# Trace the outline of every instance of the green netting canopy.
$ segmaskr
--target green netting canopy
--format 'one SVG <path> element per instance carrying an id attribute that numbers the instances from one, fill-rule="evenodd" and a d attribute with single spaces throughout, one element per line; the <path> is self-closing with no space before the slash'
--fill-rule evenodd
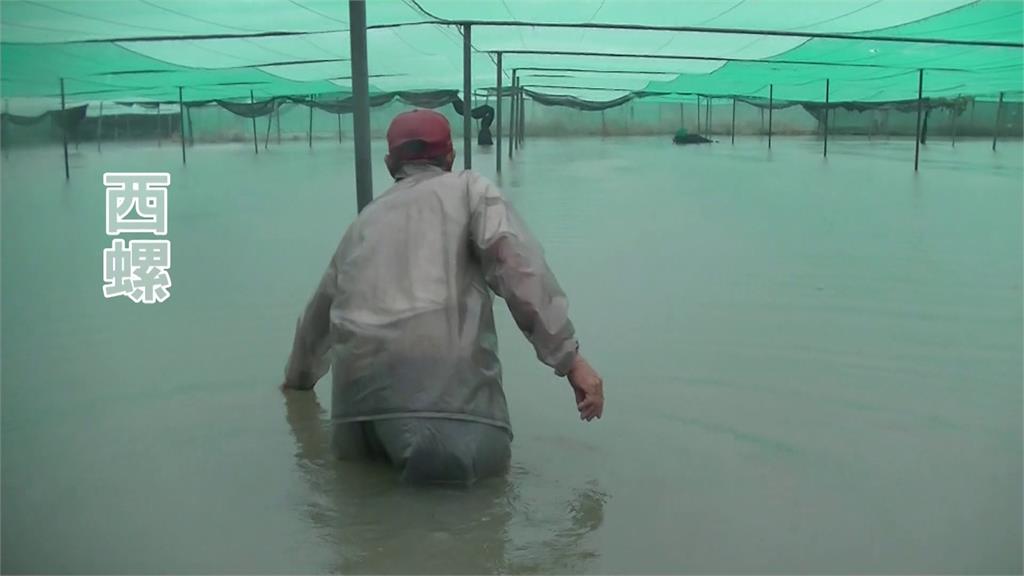
<path id="1" fill-rule="evenodd" d="M 516 69 L 524 87 L 538 93 L 609 102 L 629 95 L 665 101 L 685 101 L 694 95 L 775 99 L 793 102 L 823 102 L 828 79 L 831 102 L 884 102 L 917 99 L 921 71 L 925 98 L 1021 98 L 1024 6 L 1023 0 L 712 0 L 697 2 L 678 0 L 372 0 L 367 3 L 367 48 L 371 92 L 462 89 L 463 81 L 461 24 L 472 24 L 472 84 L 475 89 L 492 90 L 496 83 L 495 53 L 503 52 L 505 86 Z M 8 99 L 59 97 L 62 78 L 69 104 L 103 101 L 177 101 L 180 87 L 185 101 L 346 93 L 351 90 L 348 3 L 340 0 L 3 0 L 0 4 L 1 93 Z"/>

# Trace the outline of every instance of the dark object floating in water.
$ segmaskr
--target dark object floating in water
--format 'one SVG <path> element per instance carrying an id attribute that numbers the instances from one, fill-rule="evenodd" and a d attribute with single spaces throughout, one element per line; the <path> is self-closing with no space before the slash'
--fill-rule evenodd
<path id="1" fill-rule="evenodd" d="M 711 143 L 714 141 L 699 135 L 690 134 L 684 129 L 677 131 L 673 138 L 673 143 L 683 145 L 690 144 L 700 144 Z"/>

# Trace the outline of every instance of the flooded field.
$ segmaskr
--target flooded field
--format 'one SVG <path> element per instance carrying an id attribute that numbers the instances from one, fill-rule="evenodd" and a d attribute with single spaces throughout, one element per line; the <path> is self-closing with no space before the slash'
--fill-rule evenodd
<path id="1" fill-rule="evenodd" d="M 498 181 L 542 243 L 569 298 L 582 349 L 606 379 L 606 417 L 595 425 L 578 422 L 569 387 L 538 362 L 504 309 L 497 312 L 514 438 L 510 476 L 463 491 L 400 486 L 386 468 L 333 462 L 325 442 L 331 382 L 324 378 L 314 394 L 283 396 L 278 389 L 297 317 L 355 210 L 351 143 L 292 143 L 254 153 L 244 144 L 195 146 L 185 168 L 173 143 L 72 148 L 71 182 L 65 183 L 59 148 L 13 149 L 2 162 L 2 571 L 6 572 L 143 573 L 494 572 L 594 573 L 941 572 L 1008 573 L 1022 570 L 1022 144 L 1007 141 L 993 154 L 990 141 L 928 142 L 918 174 L 913 173 L 913 141 L 835 140 L 826 161 L 815 139 L 776 138 L 771 152 L 754 137 L 703 147 L 674 147 L 665 138 L 531 139 Z M 171 300 L 148 307 L 102 296 L 102 252 L 111 242 L 104 229 L 103 171 L 170 171 L 169 234 L 173 249 Z M 376 194 L 388 185 L 381 143 L 374 142 Z M 493 151 L 479 150 L 473 162 L 493 178 Z"/>

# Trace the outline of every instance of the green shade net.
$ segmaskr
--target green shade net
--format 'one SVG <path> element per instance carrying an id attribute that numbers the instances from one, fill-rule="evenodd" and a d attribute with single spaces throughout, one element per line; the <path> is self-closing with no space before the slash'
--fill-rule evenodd
<path id="1" fill-rule="evenodd" d="M 681 2 L 677 0 L 506 0 L 497 3 L 462 0 L 372 0 L 367 4 L 369 73 L 373 93 L 462 89 L 462 36 L 456 22 L 473 22 L 472 81 L 475 89 L 492 90 L 496 84 L 495 50 L 504 52 L 504 85 L 509 85 L 513 68 L 532 93 L 567 98 L 550 102 L 612 102 L 630 95 L 663 102 L 692 101 L 693 96 L 768 98 L 791 102 L 824 102 L 826 78 L 830 83 L 829 102 L 886 102 L 917 99 L 919 69 L 924 69 L 923 95 L 927 98 L 1021 99 L 1024 4 L 1021 0 L 930 0 L 736 1 Z M 347 2 L 336 0 L 189 1 L 179 0 L 5 0 L 0 3 L 0 90 L 6 99 L 38 99 L 52 108 L 63 80 L 68 104 L 102 101 L 178 101 L 199 101 L 317 95 L 351 91 Z M 638 29 L 566 28 L 558 24 L 622 25 L 648 27 L 697 27 L 715 32 Z M 1005 46 L 899 42 L 892 39 L 1001 43 Z M 811 38 L 802 34 L 843 34 L 856 38 Z"/>

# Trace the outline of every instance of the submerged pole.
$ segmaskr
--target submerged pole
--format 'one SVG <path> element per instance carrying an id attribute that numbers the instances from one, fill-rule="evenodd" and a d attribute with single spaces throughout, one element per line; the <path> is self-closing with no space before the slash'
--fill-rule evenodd
<path id="1" fill-rule="evenodd" d="M 275 117 L 276 123 L 275 121 L 277 136 L 277 144 L 280 145 L 281 143 L 281 136 L 280 113 L 280 103 L 279 101 L 275 107 Z"/>
<path id="2" fill-rule="evenodd" d="M 471 169 L 472 165 L 472 61 L 471 57 L 472 53 L 471 35 L 472 29 L 471 25 L 465 23 L 462 27 L 463 37 L 463 148 L 464 169 Z"/>
<path id="3" fill-rule="evenodd" d="M 338 139 L 339 143 L 342 143 L 342 131 L 341 112 L 337 113 L 338 133 Z"/>
<path id="4" fill-rule="evenodd" d="M 995 127 L 994 126 L 992 149 L 994 151 L 996 150 L 996 146 L 999 129 L 1001 122 L 1001 118 L 1002 106 L 1004 99 L 1004 92 L 999 92 L 999 99 L 997 105 Z"/>
<path id="5" fill-rule="evenodd" d="M 255 114 L 251 117 L 253 132 L 254 151 L 258 156 L 258 139 L 256 123 Z M 253 90 L 250 90 L 250 103 L 254 105 L 254 95 Z"/>
<path id="6" fill-rule="evenodd" d="M 313 101 L 314 95 L 310 94 L 308 105 L 309 108 L 308 147 L 312 149 L 312 142 L 313 120 L 313 107 L 312 103 Z"/>
<path id="7" fill-rule="evenodd" d="M 510 160 L 513 156 L 515 126 L 516 118 L 515 93 L 515 89 L 517 85 L 517 70 L 513 68 L 512 77 L 512 85 L 510 86 L 509 101 L 510 114 L 509 123 L 508 146 L 508 156 Z"/>
<path id="8" fill-rule="evenodd" d="M 823 157 L 827 157 L 828 149 L 829 121 L 829 112 L 830 90 L 830 79 L 826 79 L 825 95 L 824 122 L 824 134 Z"/>
<path id="9" fill-rule="evenodd" d="M 515 117 L 515 125 L 514 132 L 515 136 L 513 141 L 515 149 L 519 151 L 520 143 L 520 138 L 522 107 L 519 99 L 522 79 L 517 77 L 515 87 L 513 91 L 513 100 L 516 112 Z"/>
<path id="10" fill-rule="evenodd" d="M 950 109 L 951 123 L 951 141 L 952 147 L 955 147 L 956 141 L 957 116 L 957 111 L 954 107 Z"/>
<path id="11" fill-rule="evenodd" d="M 273 112 L 268 114 L 268 121 L 267 128 L 265 136 L 264 145 L 264 149 L 266 150 L 268 149 L 271 127 L 273 122 L 274 116 Z"/>
<path id="12" fill-rule="evenodd" d="M 189 145 L 192 146 L 194 145 L 194 131 L 192 123 L 191 114 L 191 107 L 186 107 L 186 112 L 188 128 L 189 138 Z"/>
<path id="13" fill-rule="evenodd" d="M 684 106 L 685 106 L 683 102 L 680 102 L 679 106 L 680 112 L 680 127 L 685 129 L 685 110 Z"/>
<path id="14" fill-rule="evenodd" d="M 732 107 L 731 130 L 731 144 L 735 144 L 735 131 L 736 109 L 736 100 L 734 97 L 732 100 Z"/>
<path id="15" fill-rule="evenodd" d="M 706 123 L 705 123 L 707 135 L 710 136 L 712 133 L 712 126 L 713 114 L 712 112 L 713 98 L 709 96 L 706 100 L 706 104 L 705 108 L 706 112 Z"/>
<path id="16" fill-rule="evenodd" d="M 914 170 L 918 172 L 919 162 L 920 145 L 921 131 L 921 122 L 923 99 L 923 69 L 919 69 L 919 85 L 917 105 L 917 112 L 915 146 Z"/>
<path id="17" fill-rule="evenodd" d="M 4 158 L 9 157 L 9 144 L 7 141 L 7 118 L 6 116 L 9 112 L 9 99 L 4 99 L 3 109 L 4 115 L 0 117 L 2 120 L 2 124 L 0 124 L 0 132 L 3 136 L 0 140 L 0 146 L 3 150 L 3 154 Z M 102 108 L 102 101 L 101 106 Z"/>
<path id="18" fill-rule="evenodd" d="M 520 80 L 519 95 L 519 109 L 520 107 L 519 122 L 517 137 L 520 148 L 524 146 L 525 142 L 525 120 L 526 116 L 525 109 L 525 90 L 522 85 L 522 80 Z"/>
<path id="19" fill-rule="evenodd" d="M 701 126 L 701 99 L 700 95 L 697 95 L 697 115 L 696 113 L 697 121 L 697 134 L 701 135 L 703 134 Z"/>
<path id="20" fill-rule="evenodd" d="M 161 112 L 160 107 L 159 101 L 156 105 L 156 128 L 158 139 L 158 147 L 162 147 L 162 133 L 160 119 Z"/>
<path id="21" fill-rule="evenodd" d="M 61 96 L 61 108 L 62 112 L 61 119 L 63 142 L 64 161 L 66 178 L 68 181 L 70 177 L 69 168 L 69 161 L 67 143 L 67 124 L 65 98 L 65 93 L 64 78 L 60 78 Z"/>
<path id="22" fill-rule="evenodd" d="M 103 109 L 103 101 L 101 101 L 99 108 L 99 115 L 97 123 L 97 131 L 96 135 L 97 143 L 97 151 L 101 152 L 102 131 Z"/>
<path id="23" fill-rule="evenodd" d="M 181 145 L 182 159 L 183 165 L 186 164 L 186 156 L 185 125 L 185 107 L 183 101 L 183 87 L 179 86 L 179 126 Z"/>
<path id="24" fill-rule="evenodd" d="M 768 129 L 768 148 L 771 149 L 772 140 L 773 118 L 773 84 L 770 84 L 769 100 Z"/>
<path id="25" fill-rule="evenodd" d="M 358 210 L 361 211 L 373 199 L 373 187 L 370 142 L 370 114 L 368 72 L 366 42 L 366 3 L 361 0 L 349 0 L 349 26 L 352 86 L 353 90 L 353 137 L 355 149 L 355 170 Z"/>
<path id="26" fill-rule="evenodd" d="M 496 85 L 496 138 L 495 136 L 496 151 L 495 158 L 496 172 L 500 174 L 502 167 L 502 114 L 503 110 L 502 103 L 502 82 L 503 78 L 502 59 L 502 54 L 499 50 L 496 55 L 496 68 L 497 72 Z"/>

